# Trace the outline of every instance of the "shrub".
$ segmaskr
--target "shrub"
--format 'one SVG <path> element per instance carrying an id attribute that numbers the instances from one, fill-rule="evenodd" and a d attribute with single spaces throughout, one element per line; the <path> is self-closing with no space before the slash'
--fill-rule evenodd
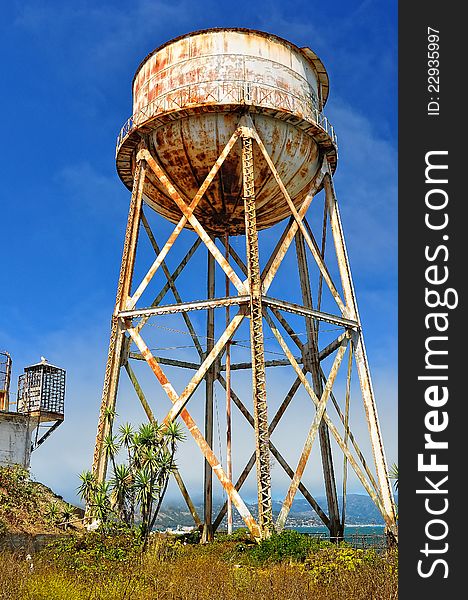
<path id="1" fill-rule="evenodd" d="M 220 543 L 229 542 L 245 542 L 248 544 L 252 544 L 252 536 L 249 531 L 246 527 L 242 527 L 234 530 L 232 534 L 229 534 L 226 532 L 215 533 L 215 541 Z"/>
<path id="2" fill-rule="evenodd" d="M 300 533 L 294 530 L 285 530 L 279 534 L 273 533 L 270 538 L 263 540 L 254 547 L 247 549 L 248 555 L 253 563 L 267 563 L 282 562 L 286 560 L 296 562 L 303 562 L 312 551 L 317 551 L 320 547 L 320 542 L 313 538 L 305 534 Z"/>
<path id="3" fill-rule="evenodd" d="M 81 497 L 85 502 L 90 515 L 96 519 L 102 531 L 110 531 L 117 525 L 134 526 L 137 512 L 140 519 L 138 528 L 145 545 L 153 529 L 166 493 L 170 475 L 175 470 L 175 454 L 178 443 L 185 438 L 179 424 L 173 422 L 161 425 L 155 422 L 140 424 L 136 432 L 129 423 L 119 426 L 119 436 L 115 436 L 111 433 L 104 438 L 104 449 L 112 467 L 112 473 L 109 481 L 98 481 L 92 472 L 86 470 L 79 475 L 81 481 L 78 491 Z M 126 450 L 127 464 L 115 464 L 116 456 L 120 450 Z M 111 424 L 116 413 L 108 414 Z"/>
<path id="4" fill-rule="evenodd" d="M 330 545 L 310 554 L 305 561 L 305 568 L 310 571 L 313 579 L 316 583 L 329 583 L 335 580 L 345 572 L 356 571 L 364 565 L 368 565 L 375 564 L 378 560 L 378 556 L 374 550 L 355 549 L 344 543 L 339 546 Z"/>
<path id="5" fill-rule="evenodd" d="M 140 541 L 137 536 L 130 532 L 118 535 L 106 535 L 97 532 L 93 532 L 80 536 L 72 536 L 57 540 L 48 545 L 42 555 L 44 560 L 52 562 L 64 568 L 79 571 L 90 571 L 105 572 L 111 563 L 124 562 L 134 559 L 138 555 L 141 545 Z"/>

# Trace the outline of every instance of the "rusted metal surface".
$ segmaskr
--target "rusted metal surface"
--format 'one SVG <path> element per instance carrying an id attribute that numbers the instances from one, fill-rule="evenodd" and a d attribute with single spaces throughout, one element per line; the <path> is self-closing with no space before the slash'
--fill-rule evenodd
<path id="1" fill-rule="evenodd" d="M 205 359 L 184 390 L 175 400 L 173 406 L 166 416 L 163 422 L 168 423 L 176 419 L 180 412 L 187 403 L 194 392 L 221 352 L 224 348 L 227 342 L 232 337 L 244 318 L 244 314 L 238 313 L 234 318 L 207 355 Z M 133 330 L 129 330 L 131 335 Z"/>
<path id="2" fill-rule="evenodd" d="M 226 388 L 226 469 L 228 478 L 232 481 L 232 431 L 231 408 L 231 343 L 229 340 L 226 345 L 225 358 Z M 227 530 L 229 535 L 232 534 L 233 523 L 232 504 L 230 497 L 227 497 Z M 226 260 L 229 260 L 230 252 L 230 244 L 227 232 L 224 239 L 225 253 Z M 225 293 L 226 297 L 230 297 L 230 280 L 226 275 L 225 280 Z M 226 328 L 230 325 L 230 311 L 229 306 L 226 306 L 225 324 Z"/>
<path id="3" fill-rule="evenodd" d="M 149 153 L 146 149 L 140 149 L 137 156 L 143 158 L 149 159 L 151 168 L 158 180 L 165 188 L 170 197 L 177 205 L 183 213 L 172 233 L 135 293 L 130 302 L 127 302 L 127 308 L 133 308 L 137 301 L 145 289 L 183 229 L 188 220 L 193 224 L 194 217 L 193 212 L 198 204 L 207 188 L 220 168 L 227 155 L 228 155 L 239 134 L 236 130 L 231 136 L 224 149 L 213 165 L 194 197 L 189 206 L 186 205 L 180 195 L 164 173 L 159 165 Z M 205 236 L 199 235 L 200 239 L 206 243 L 210 249 L 210 239 L 200 225 L 196 229 L 199 234 L 202 230 Z M 214 250 L 216 253 L 216 246 Z"/>
<path id="4" fill-rule="evenodd" d="M 343 535 L 340 519 L 331 445 L 328 429 L 322 419 L 319 425 L 319 438 L 326 495 L 330 520 L 330 536 L 336 538 Z M 323 388 L 321 379 L 318 346 L 318 332 L 315 324 L 319 322 L 309 317 L 305 318 L 307 341 L 302 350 L 303 363 L 311 373 L 314 389 L 318 397 L 323 395 Z M 298 268 L 303 305 L 308 308 L 313 309 L 312 293 L 307 260 L 305 241 L 299 230 L 295 237 Z"/>
<path id="5" fill-rule="evenodd" d="M 244 133 L 242 139 L 243 197 L 244 202 L 247 262 L 250 297 L 250 338 L 252 365 L 252 387 L 254 414 L 256 449 L 257 482 L 259 525 L 263 536 L 267 537 L 273 529 L 272 513 L 270 463 L 269 441 L 264 353 L 263 326 L 260 269 L 258 247 L 258 235 L 256 221 L 256 212 L 253 153 L 252 149 L 253 141 L 249 134 Z"/>
<path id="6" fill-rule="evenodd" d="M 383 516 L 387 527 L 394 536 L 398 537 L 396 521 L 396 508 L 390 481 L 375 400 L 367 357 L 361 327 L 353 337 L 354 354 L 365 410 L 371 442 L 374 460 L 383 506 Z M 329 172 L 325 177 L 325 193 L 338 263 L 348 313 L 359 323 L 360 321 L 343 231 L 339 209 L 331 176 Z"/>
<path id="7" fill-rule="evenodd" d="M 345 416 L 342 411 L 333 392 L 331 392 L 330 397 L 333 405 L 337 413 L 344 428 L 345 434 L 345 441 L 349 440 L 352 444 L 355 452 L 360 461 L 363 468 L 376 494 L 379 494 L 379 487 L 370 468 L 365 459 L 354 436 L 346 422 Z M 321 369 L 322 380 L 326 382 L 326 376 Z M 347 382 L 347 387 L 350 383 L 350 378 Z"/>
<path id="8" fill-rule="evenodd" d="M 159 316 L 168 314 L 181 313 L 189 311 L 202 310 L 233 305 L 238 305 L 240 306 L 249 302 L 249 295 L 242 295 L 225 298 L 219 298 L 188 302 L 184 302 L 167 305 L 159 306 L 130 310 L 123 310 L 118 313 L 119 318 L 130 319 L 141 316 Z"/>
<path id="9" fill-rule="evenodd" d="M 283 246 L 285 240 L 289 233 L 291 226 L 294 221 L 294 217 L 290 217 L 281 235 L 278 239 L 275 247 L 273 251 L 271 252 L 267 262 L 262 271 L 261 276 L 262 282 L 263 282 L 273 263 L 277 256 L 278 252 Z"/>
<path id="10" fill-rule="evenodd" d="M 270 306 L 269 307 L 271 311 L 285 330 L 289 335 L 291 339 L 296 345 L 298 347 L 302 355 L 303 351 L 304 345 L 299 338 L 299 337 L 278 309 L 274 307 Z M 301 361 L 302 363 L 302 356 Z"/>
<path id="11" fill-rule="evenodd" d="M 301 479 L 309 458 L 315 438 L 318 432 L 330 394 L 339 368 L 346 349 L 348 340 L 343 340 L 342 344 L 338 350 L 327 381 L 320 399 L 317 405 L 317 409 L 306 439 L 299 461 L 290 486 L 287 493 L 276 524 L 277 531 L 281 531 L 284 527 L 285 523 Z"/>
<path id="12" fill-rule="evenodd" d="M 348 357 L 348 363 L 347 378 L 345 400 L 345 415 L 344 424 L 345 434 L 344 443 L 347 448 L 349 433 L 349 416 L 350 404 L 351 386 L 352 364 L 352 350 L 350 346 Z M 345 524 L 346 512 L 347 481 L 348 473 L 347 458 L 345 454 L 343 460 L 343 469 L 342 492 L 342 511 L 341 522 L 343 529 Z"/>
<path id="13" fill-rule="evenodd" d="M 260 529 L 244 502 L 222 468 L 221 463 L 214 453 L 212 449 L 207 443 L 200 430 L 186 408 L 183 408 L 179 414 L 206 459 L 210 464 L 215 474 L 231 499 L 252 535 L 257 539 L 262 538 Z M 177 402 L 178 398 L 177 394 L 138 332 L 131 328 L 127 330 L 171 401 L 173 403 Z"/>
<path id="14" fill-rule="evenodd" d="M 283 402 L 277 411 L 269 427 L 269 432 L 270 436 L 274 431 L 285 411 L 299 387 L 295 382 L 289 391 Z M 330 523 L 328 518 L 321 508 L 301 481 L 299 484 L 299 490 L 303 495 L 322 520 L 325 526 L 329 527 Z M 270 451 L 288 475 L 293 478 L 294 472 L 274 445 L 270 438 L 269 443 Z M 237 407 L 252 427 L 255 427 L 254 419 L 243 403 L 231 388 L 231 395 Z M 248 462 L 238 479 L 235 487 L 239 491 L 255 463 L 255 451 Z M 218 527 L 227 511 L 227 501 L 221 509 L 214 523 L 214 531 Z M 223 377 L 219 373 L 218 378 L 225 389 L 227 385 Z"/>
<path id="15" fill-rule="evenodd" d="M 319 352 L 319 361 L 321 361 L 338 349 L 338 348 L 341 344 L 342 339 L 347 335 L 346 331 L 345 333 L 341 334 L 333 341 L 324 348 Z"/>
<path id="16" fill-rule="evenodd" d="M 204 522 L 202 536 L 202 543 L 213 541 L 212 515 L 213 503 L 213 488 L 212 481 L 213 475 L 210 463 L 205 458 L 204 469 Z M 205 381 L 205 428 L 204 432 L 206 441 L 209 446 L 213 448 L 213 410 L 215 374 L 213 361 L 206 372 Z M 206 322 L 206 356 L 208 357 L 214 351 L 215 343 L 214 337 L 215 333 L 214 308 L 207 309 Z M 208 252 L 207 261 L 207 298 L 210 299 L 214 298 L 215 292 L 215 262 L 212 254 Z M 218 357 L 222 349 L 218 349 L 214 357 Z M 226 328 L 228 331 L 230 323 Z M 229 475 L 226 476 L 231 479 Z"/>
<path id="17" fill-rule="evenodd" d="M 285 200 L 308 246 L 311 251 L 323 277 L 342 312 L 344 308 L 344 305 L 334 284 L 313 237 L 310 236 L 303 223 L 303 219 L 299 214 L 281 178 L 253 124 L 251 122 L 252 133 L 277 184 L 282 193 Z"/>
<path id="18" fill-rule="evenodd" d="M 345 444 L 342 437 L 326 412 L 323 412 L 323 418 L 336 441 L 352 466 L 359 480 L 381 513 L 384 514 L 384 510 L 380 496 L 372 489 L 364 473 L 355 459 Z M 293 355 L 287 345 L 271 318 L 266 313 L 265 317 L 273 333 L 289 360 L 305 389 L 316 406 L 318 405 L 319 401 L 314 391 L 298 364 L 295 360 Z"/>
<path id="19" fill-rule="evenodd" d="M 93 459 L 93 473 L 98 481 L 102 482 L 105 478 L 107 467 L 107 455 L 103 448 L 104 439 L 109 434 L 112 423 L 112 413 L 115 408 L 120 370 L 123 345 L 123 336 L 117 313 L 124 308 L 130 293 L 137 245 L 142 204 L 143 189 L 146 172 L 146 165 L 145 161 L 140 161 L 137 166 L 128 217 L 121 266 L 117 290 L 114 314 L 112 318 L 110 340 L 101 403 L 99 419 Z"/>
<path id="20" fill-rule="evenodd" d="M 175 281 L 188 263 L 198 247 L 202 244 L 201 240 L 197 236 L 197 238 L 178 266 L 171 275 L 171 280 L 173 285 L 175 285 Z M 170 279 L 168 280 L 154 300 L 151 305 L 151 307 L 155 307 L 159 305 L 162 300 L 171 287 Z M 140 321 L 136 327 L 137 331 L 140 331 L 147 321 L 150 316 L 143 316 Z"/>
<path id="21" fill-rule="evenodd" d="M 322 521 L 323 524 L 331 531 L 330 520 L 326 514 L 306 487 L 302 481 L 299 481 L 298 488 L 301 493 Z M 278 462 L 292 480 L 294 476 L 294 472 L 284 458 L 270 440 L 270 449 L 273 455 L 278 461 Z"/>
<path id="22" fill-rule="evenodd" d="M 287 251 L 299 227 L 297 220 L 294 219 L 290 226 L 288 231 L 282 243 L 279 248 L 275 250 L 275 254 L 268 271 L 262 275 L 262 284 L 263 292 L 266 293 L 271 285 L 273 279 L 276 274 Z M 305 197 L 299 209 L 298 214 L 300 219 L 303 219 L 309 208 L 314 196 L 320 188 L 325 174 L 327 172 L 328 164 L 324 158 L 319 172 L 315 184 Z"/>
<path id="23" fill-rule="evenodd" d="M 127 303 L 127 308 L 133 307 L 141 295 L 169 250 L 180 233 L 182 223 L 188 221 L 230 279 L 237 290 L 241 293 L 245 292 L 245 288 L 237 275 L 221 253 L 194 214 L 194 206 L 196 206 L 196 197 L 192 202 L 189 207 L 184 201 L 157 161 L 146 151 L 144 151 L 144 156 L 148 164 L 158 179 L 167 191 L 170 197 L 183 214 L 183 216 L 173 233 L 136 291 L 131 300 Z"/>
<path id="24" fill-rule="evenodd" d="M 190 83 L 191 102 L 195 104 L 200 93 L 199 89 L 204 84 L 221 80 L 227 84 L 230 80 L 244 80 L 251 83 L 262 83 L 275 89 L 288 91 L 304 101 L 320 108 L 318 94 L 319 81 L 317 71 L 317 64 L 289 41 L 267 33 L 248 29 L 223 28 L 194 32 L 168 42 L 146 57 L 137 70 L 133 83 L 134 105 L 135 112 L 166 93 L 173 91 Z M 270 102 L 274 102 L 275 98 L 270 98 Z"/>
<path id="25" fill-rule="evenodd" d="M 352 319 L 341 317 L 312 309 L 293 303 L 265 296 L 263 298 L 263 302 L 266 306 L 278 308 L 285 311 L 300 315 L 317 319 L 322 321 L 349 328 L 356 328 L 358 325 L 357 321 Z"/>
<path id="26" fill-rule="evenodd" d="M 287 359 L 276 359 L 274 360 L 265 360 L 264 362 L 265 368 L 271 367 L 286 366 L 291 365 Z M 252 364 L 250 360 L 250 362 L 237 363 L 233 363 L 229 366 L 231 371 L 240 370 L 248 370 L 252 368 Z M 223 371 L 226 370 L 226 365 L 221 365 L 219 370 Z M 302 357 L 296 357 L 297 363 L 302 363 Z"/>
<path id="27" fill-rule="evenodd" d="M 186 369 L 197 370 L 199 369 L 201 365 L 197 363 L 164 357 L 155 356 L 155 360 L 159 363 L 165 365 L 178 367 Z M 137 360 L 144 361 L 145 359 L 140 353 L 134 352 L 129 352 L 129 358 Z M 136 326 L 134 330 L 137 330 Z"/>
<path id="28" fill-rule="evenodd" d="M 336 137 L 332 127 L 321 111 L 328 92 L 328 79 L 322 63 L 310 49 L 301 49 L 275 36 L 250 30 L 223 29 L 189 34 L 166 44 L 147 58 L 135 75 L 133 115 L 123 128 L 118 140 L 117 165 L 120 176 L 127 186 L 131 186 L 135 139 L 138 131 L 146 136 L 151 152 L 178 188 L 192 198 L 219 152 L 236 128 L 239 111 L 249 108 L 257 128 L 295 203 L 299 203 L 314 183 L 318 167 L 319 154 L 327 154 L 332 164 L 336 164 Z M 236 146 L 197 209 L 196 216 L 209 233 L 237 235 L 243 232 L 243 207 L 237 192 L 243 177 L 240 166 L 240 144 Z M 289 210 L 260 152 L 255 148 L 255 160 L 259 164 L 255 176 L 258 229 L 268 227 L 288 216 Z M 164 188 L 157 180 L 150 177 L 145 194 L 151 206 L 171 221 L 178 222 L 179 215 Z"/>
<path id="29" fill-rule="evenodd" d="M 218 148 L 223 146 L 237 126 L 239 115 L 235 113 L 225 114 L 214 112 L 176 120 L 161 126 L 149 136 L 149 149 L 174 180 L 177 187 L 183 189 L 191 198 L 197 188 L 197 181 L 201 180 L 218 154 Z M 255 114 L 254 121 L 277 165 L 283 179 L 289 183 L 292 197 L 299 203 L 303 195 L 313 185 L 319 162 L 319 149 L 313 138 L 298 129 L 293 125 L 271 117 Z M 239 196 L 239 187 L 242 181 L 242 171 L 240 167 L 241 150 L 240 144 L 236 144 L 224 163 L 217 177 L 195 211 L 196 216 L 210 234 L 222 235 L 226 230 L 232 235 L 242 234 L 244 229 L 244 218 L 242 202 Z M 289 210 L 259 149 L 254 147 L 254 159 L 258 165 L 255 183 L 260 192 L 256 200 L 259 217 L 259 230 L 268 227 L 288 216 Z M 151 187 L 147 186 L 146 194 L 152 206 L 171 221 L 176 221 L 178 214 L 173 204 L 166 200 L 167 193 L 155 179 Z M 193 140 L 198 140 L 195 147 Z"/>

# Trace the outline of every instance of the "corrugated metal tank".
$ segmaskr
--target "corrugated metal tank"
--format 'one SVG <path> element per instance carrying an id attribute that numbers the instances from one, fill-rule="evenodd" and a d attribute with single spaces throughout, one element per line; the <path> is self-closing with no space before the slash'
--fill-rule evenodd
<path id="1" fill-rule="evenodd" d="M 293 200 L 297 206 L 314 183 L 321 155 L 326 153 L 334 170 L 336 163 L 336 142 L 333 130 L 321 112 L 328 96 L 328 77 L 320 60 L 310 49 L 297 47 L 277 36 L 258 31 L 239 29 L 211 29 L 188 34 L 164 44 L 146 57 L 137 70 L 133 84 L 133 114 L 120 133 L 117 144 L 117 168 L 122 181 L 131 190 L 138 142 L 144 134 L 150 150 L 181 194 L 188 202 L 193 197 L 237 126 L 242 113 L 249 112 L 261 138 Z M 239 140 L 194 213 L 209 233 L 235 235 L 244 232 L 244 216 L 242 196 L 241 144 Z M 254 145 L 255 184 L 258 229 L 266 228 L 278 222 L 291 213 L 259 149 Z M 149 169 L 144 199 L 155 210 L 173 222 L 178 222 L 182 214 Z"/>

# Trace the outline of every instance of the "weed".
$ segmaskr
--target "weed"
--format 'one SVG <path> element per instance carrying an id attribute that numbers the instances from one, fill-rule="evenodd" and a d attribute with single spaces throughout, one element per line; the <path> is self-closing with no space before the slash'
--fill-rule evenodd
<path id="1" fill-rule="evenodd" d="M 320 547 L 320 542 L 311 537 L 293 530 L 286 530 L 279 534 L 273 533 L 271 537 L 262 541 L 257 545 L 242 545 L 239 549 L 247 552 L 247 557 L 252 564 L 276 563 L 285 561 L 294 562 L 303 562 L 311 552 L 317 551 Z"/>

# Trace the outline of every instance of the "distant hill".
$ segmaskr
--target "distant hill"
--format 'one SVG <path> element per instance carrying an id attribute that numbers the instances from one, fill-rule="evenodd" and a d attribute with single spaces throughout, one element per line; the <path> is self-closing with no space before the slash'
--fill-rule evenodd
<path id="1" fill-rule="evenodd" d="M 369 496 L 360 494 L 347 494 L 346 523 L 350 525 L 383 525 L 384 521 L 375 505 Z M 193 520 L 189 511 L 185 505 L 179 504 L 170 504 L 163 506 L 156 525 L 159 528 L 193 525 Z M 321 521 L 306 499 L 296 498 L 293 503 L 287 523 L 292 526 L 307 526 L 322 525 Z M 316 497 L 317 501 L 324 511 L 328 514 L 326 497 Z M 276 516 L 281 508 L 282 502 L 278 500 L 273 500 L 273 512 Z M 234 510 L 234 526 L 240 526 L 244 525 L 238 514 Z M 215 499 L 213 512 L 215 517 L 223 504 Z M 197 503 L 196 508 L 199 515 L 203 521 L 203 508 L 201 503 Z M 255 517 L 257 513 L 256 505 L 247 503 L 248 508 Z M 339 503 L 341 508 L 341 497 Z"/>

